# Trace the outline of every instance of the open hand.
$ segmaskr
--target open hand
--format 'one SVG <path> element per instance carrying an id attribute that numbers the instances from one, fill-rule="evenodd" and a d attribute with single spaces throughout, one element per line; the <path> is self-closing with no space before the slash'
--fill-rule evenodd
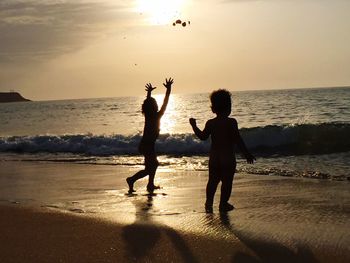
<path id="1" fill-rule="evenodd" d="M 146 89 L 145 90 L 150 93 L 155 89 L 157 88 L 155 87 L 153 87 L 151 83 L 148 83 L 145 85 Z"/>
<path id="2" fill-rule="evenodd" d="M 172 87 L 171 86 L 173 83 L 173 79 L 171 78 L 167 79 L 166 77 L 165 81 L 166 82 L 162 84 L 168 89 Z"/>
<path id="3" fill-rule="evenodd" d="M 192 126 L 196 126 L 196 119 L 192 118 L 190 118 L 189 121 L 191 125 Z"/>

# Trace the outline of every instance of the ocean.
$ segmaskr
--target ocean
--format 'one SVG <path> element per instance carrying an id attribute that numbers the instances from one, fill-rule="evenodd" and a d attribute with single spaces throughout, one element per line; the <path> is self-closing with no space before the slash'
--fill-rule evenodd
<path id="1" fill-rule="evenodd" d="M 232 91 L 233 107 L 231 116 L 237 119 L 241 134 L 249 149 L 257 158 L 255 165 L 248 165 L 237 153 L 238 161 L 237 173 L 248 172 L 254 174 L 335 180 L 346 182 L 350 180 L 350 88 L 312 88 L 304 89 L 249 91 Z M 144 96 L 128 97 L 10 103 L 0 104 L 0 161 L 8 160 L 83 163 L 98 165 L 142 166 L 143 158 L 137 153 L 137 147 L 142 135 L 144 119 L 140 109 Z M 159 154 L 160 168 L 182 170 L 207 170 L 210 141 L 202 142 L 195 137 L 188 122 L 189 117 L 196 117 L 199 128 L 203 128 L 207 120 L 215 116 L 210 109 L 209 92 L 200 94 L 172 94 L 165 114 L 161 122 L 161 133 L 156 145 Z M 160 107 L 164 94 L 154 95 Z"/>

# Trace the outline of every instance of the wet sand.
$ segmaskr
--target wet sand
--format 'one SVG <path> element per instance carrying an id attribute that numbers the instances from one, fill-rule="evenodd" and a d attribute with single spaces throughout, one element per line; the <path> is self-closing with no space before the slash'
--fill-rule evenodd
<path id="1" fill-rule="evenodd" d="M 350 236 L 348 231 L 350 224 L 350 200 L 347 182 L 335 182 L 320 180 L 239 174 L 235 179 L 234 190 L 231 200 L 236 206 L 235 210 L 227 214 L 219 214 L 215 205 L 213 215 L 202 212 L 205 193 L 206 172 L 192 172 L 160 170 L 156 179 L 164 188 L 159 190 L 153 195 L 147 195 L 144 189 L 147 181 L 142 181 L 136 185 L 137 193 L 131 196 L 126 195 L 125 178 L 137 169 L 117 166 L 84 165 L 63 163 L 15 162 L 0 162 L 0 228 L 1 262 L 204 262 L 350 262 Z"/>
<path id="2" fill-rule="evenodd" d="M 333 254 L 331 250 L 321 250 L 317 248 L 311 249 L 304 245 L 292 250 L 278 243 L 265 242 L 261 240 L 250 238 L 235 241 L 231 240 L 211 238 L 176 230 L 165 225 L 151 224 L 139 222 L 129 225 L 123 225 L 93 218 L 79 216 L 75 215 L 44 210 L 39 211 L 25 208 L 1 206 L 0 225 L 2 232 L 0 239 L 1 251 L 1 262 L 348 262 L 349 256 Z"/>
<path id="3" fill-rule="evenodd" d="M 1 262 L 130 262 L 215 262 L 219 261 L 228 262 L 239 252 L 250 253 L 242 244 L 216 240 L 180 232 L 165 226 L 142 223 L 127 225 L 122 225 L 92 218 L 44 210 L 40 211 L 15 207 L 1 207 L 0 224 L 2 231 L 0 238 L 1 252 Z"/>

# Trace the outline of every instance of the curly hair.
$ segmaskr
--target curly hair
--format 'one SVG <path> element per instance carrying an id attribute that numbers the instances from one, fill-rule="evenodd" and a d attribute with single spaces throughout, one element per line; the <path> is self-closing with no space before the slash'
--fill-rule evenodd
<path id="1" fill-rule="evenodd" d="M 220 90 L 213 91 L 210 96 L 211 103 L 212 105 L 211 107 L 213 112 L 217 114 L 229 116 L 231 112 L 231 93 L 228 91 L 224 89 L 218 89 Z"/>

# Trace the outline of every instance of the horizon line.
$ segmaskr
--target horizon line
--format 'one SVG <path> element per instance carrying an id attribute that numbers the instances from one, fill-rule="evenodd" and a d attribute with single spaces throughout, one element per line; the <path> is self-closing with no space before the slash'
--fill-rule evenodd
<path id="1" fill-rule="evenodd" d="M 317 89 L 338 88 L 350 88 L 350 85 L 343 85 L 339 86 L 319 86 L 309 87 L 287 88 L 279 88 L 257 89 L 251 89 L 245 90 L 241 89 L 235 90 L 229 90 L 228 88 L 228 91 L 233 92 L 247 92 L 268 91 L 273 91 L 292 90 L 296 90 L 313 89 Z M 126 98 L 137 97 L 141 97 L 142 95 L 131 95 L 127 96 L 110 96 L 94 97 L 70 98 L 54 99 L 32 100 L 31 98 L 31 102 L 39 102 L 54 101 L 75 100 L 80 100 L 97 99 L 118 98 Z M 203 92 L 196 92 L 180 93 L 182 92 L 176 93 L 172 93 L 172 95 L 181 95 L 186 94 L 190 95 L 210 93 L 212 91 L 207 91 Z M 21 92 L 13 89 L 9 90 L 11 91 L 0 91 L 1 92 L 8 92 L 6 93 L 16 92 L 23 96 Z M 155 94 L 153 95 L 157 95 L 159 94 Z"/>

